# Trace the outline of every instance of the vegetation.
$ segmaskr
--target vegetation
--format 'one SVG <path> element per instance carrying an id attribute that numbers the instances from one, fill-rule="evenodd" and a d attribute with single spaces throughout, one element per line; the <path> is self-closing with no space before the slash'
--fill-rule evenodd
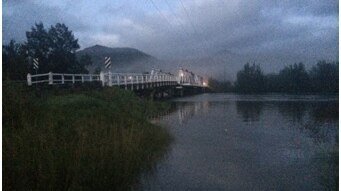
<path id="1" fill-rule="evenodd" d="M 51 71 L 58 73 L 86 73 L 88 72 L 85 67 L 92 64 L 91 58 L 87 55 L 81 56 L 79 62 L 76 58 L 75 52 L 79 47 L 78 41 L 65 24 L 58 23 L 47 30 L 42 23 L 39 23 L 34 25 L 31 30 L 26 32 L 27 41 L 23 43 L 17 43 L 13 40 L 7 45 L 3 45 L 3 79 L 21 80 L 25 79 L 27 73 L 34 73 L 32 60 L 37 58 L 39 61 L 39 73 L 46 73 Z"/>
<path id="2" fill-rule="evenodd" d="M 22 80 L 26 79 L 26 76 L 29 71 L 29 67 L 27 63 L 26 56 L 25 57 L 26 48 L 21 44 L 17 43 L 13 40 L 12 39 L 8 45 L 3 45 L 2 52 L 2 71 L 3 69 L 2 75 L 3 79 Z"/>
<path id="3" fill-rule="evenodd" d="M 229 81 L 219 81 L 213 78 L 209 78 L 208 80 L 209 88 L 215 91 L 216 92 L 230 92 L 234 91 L 234 87 L 232 83 Z"/>
<path id="4" fill-rule="evenodd" d="M 171 139 L 169 133 L 164 129 L 151 124 L 147 118 L 169 107 L 164 104 L 145 101 L 138 98 L 129 92 L 113 88 L 98 88 L 94 90 L 87 88 L 38 90 L 33 90 L 9 81 L 3 81 L 3 186 L 4 190 L 130 190 L 137 182 L 141 172 L 151 169 L 156 162 L 163 156 Z"/>
<path id="5" fill-rule="evenodd" d="M 339 76 L 338 72 L 339 62 L 333 62 L 329 63 L 325 61 L 319 61 L 311 70 L 307 71 L 303 63 L 295 64 L 287 66 L 281 70 L 278 74 L 264 74 L 259 65 L 247 63 L 242 70 L 237 73 L 237 79 L 233 86 L 230 82 L 220 82 L 216 80 L 210 79 L 209 84 L 212 89 L 217 92 L 226 92 L 233 91 L 241 93 L 264 93 L 269 92 L 292 93 L 338 93 L 339 83 Z"/>
<path id="6" fill-rule="evenodd" d="M 243 67 L 245 68 L 237 73 L 236 90 L 244 92 L 253 93 L 259 92 L 263 92 L 265 88 L 264 87 L 265 78 L 260 66 L 255 64 L 251 65 L 248 63 Z"/>

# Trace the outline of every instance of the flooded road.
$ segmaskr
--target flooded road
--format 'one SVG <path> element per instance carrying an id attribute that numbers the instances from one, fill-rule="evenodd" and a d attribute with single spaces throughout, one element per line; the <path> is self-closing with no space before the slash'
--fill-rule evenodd
<path id="1" fill-rule="evenodd" d="M 204 94 L 195 96 L 177 99 L 173 101 L 175 105 L 175 111 L 155 122 L 169 129 L 174 138 L 169 151 L 164 160 L 160 162 L 152 173 L 143 175 L 141 179 L 141 190 L 327 190 L 332 189 L 336 186 L 338 177 L 338 96 L 314 96 L 292 95 L 258 95 L 214 94 Z"/>

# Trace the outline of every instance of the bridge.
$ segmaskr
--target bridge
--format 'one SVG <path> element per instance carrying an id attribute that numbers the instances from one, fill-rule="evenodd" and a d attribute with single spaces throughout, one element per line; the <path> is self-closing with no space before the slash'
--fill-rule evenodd
<path id="1" fill-rule="evenodd" d="M 151 72 L 141 73 L 113 73 L 110 71 L 106 72 L 102 72 L 99 74 L 71 74 L 55 73 L 49 72 L 49 73 L 30 75 L 32 74 L 27 74 L 27 83 L 29 87 L 35 84 L 61 85 L 66 84 L 97 83 L 99 83 L 103 86 L 113 87 L 114 86 L 137 92 L 139 94 L 147 94 L 154 97 L 176 96 L 176 95 L 180 96 L 204 92 L 207 88 L 207 84 L 202 76 L 194 74 L 186 69 L 180 68 L 178 71 L 177 76 L 168 72 L 163 72 L 162 70 L 152 69 Z"/>

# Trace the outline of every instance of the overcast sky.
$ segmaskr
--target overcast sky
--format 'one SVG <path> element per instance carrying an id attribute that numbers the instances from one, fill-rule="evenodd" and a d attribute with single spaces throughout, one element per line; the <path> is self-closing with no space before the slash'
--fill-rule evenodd
<path id="1" fill-rule="evenodd" d="M 203 67 L 202 72 L 211 67 L 213 72 L 219 72 L 224 67 L 233 70 L 240 68 L 248 61 L 261 64 L 267 72 L 277 71 L 285 65 L 291 64 L 302 61 L 309 66 L 322 59 L 331 60 L 336 60 L 338 56 L 338 32 L 339 28 L 338 13 L 338 0 L 222 0 L 103 0 L 99 1 L 83 0 L 3 0 L 3 43 L 8 43 L 11 38 L 17 41 L 25 41 L 25 31 L 28 31 L 35 22 L 42 22 L 47 27 L 58 22 L 65 23 L 74 33 L 82 49 L 97 44 L 113 47 L 133 47 L 152 55 L 163 60 L 181 60 L 194 67 Z M 202 60 L 198 64 L 188 60 Z"/>

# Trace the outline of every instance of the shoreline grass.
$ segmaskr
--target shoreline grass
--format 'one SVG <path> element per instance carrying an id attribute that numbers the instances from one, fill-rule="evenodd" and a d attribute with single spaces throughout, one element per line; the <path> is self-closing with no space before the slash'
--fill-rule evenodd
<path id="1" fill-rule="evenodd" d="M 168 108 L 167 105 L 140 99 L 132 93 L 114 88 L 102 88 L 94 90 L 58 90 L 38 91 L 19 85 L 4 81 L 3 87 L 3 190 L 131 190 L 138 183 L 138 179 L 141 173 L 149 170 L 163 157 L 171 140 L 170 135 L 166 129 L 154 125 L 149 122 L 148 118 Z"/>

